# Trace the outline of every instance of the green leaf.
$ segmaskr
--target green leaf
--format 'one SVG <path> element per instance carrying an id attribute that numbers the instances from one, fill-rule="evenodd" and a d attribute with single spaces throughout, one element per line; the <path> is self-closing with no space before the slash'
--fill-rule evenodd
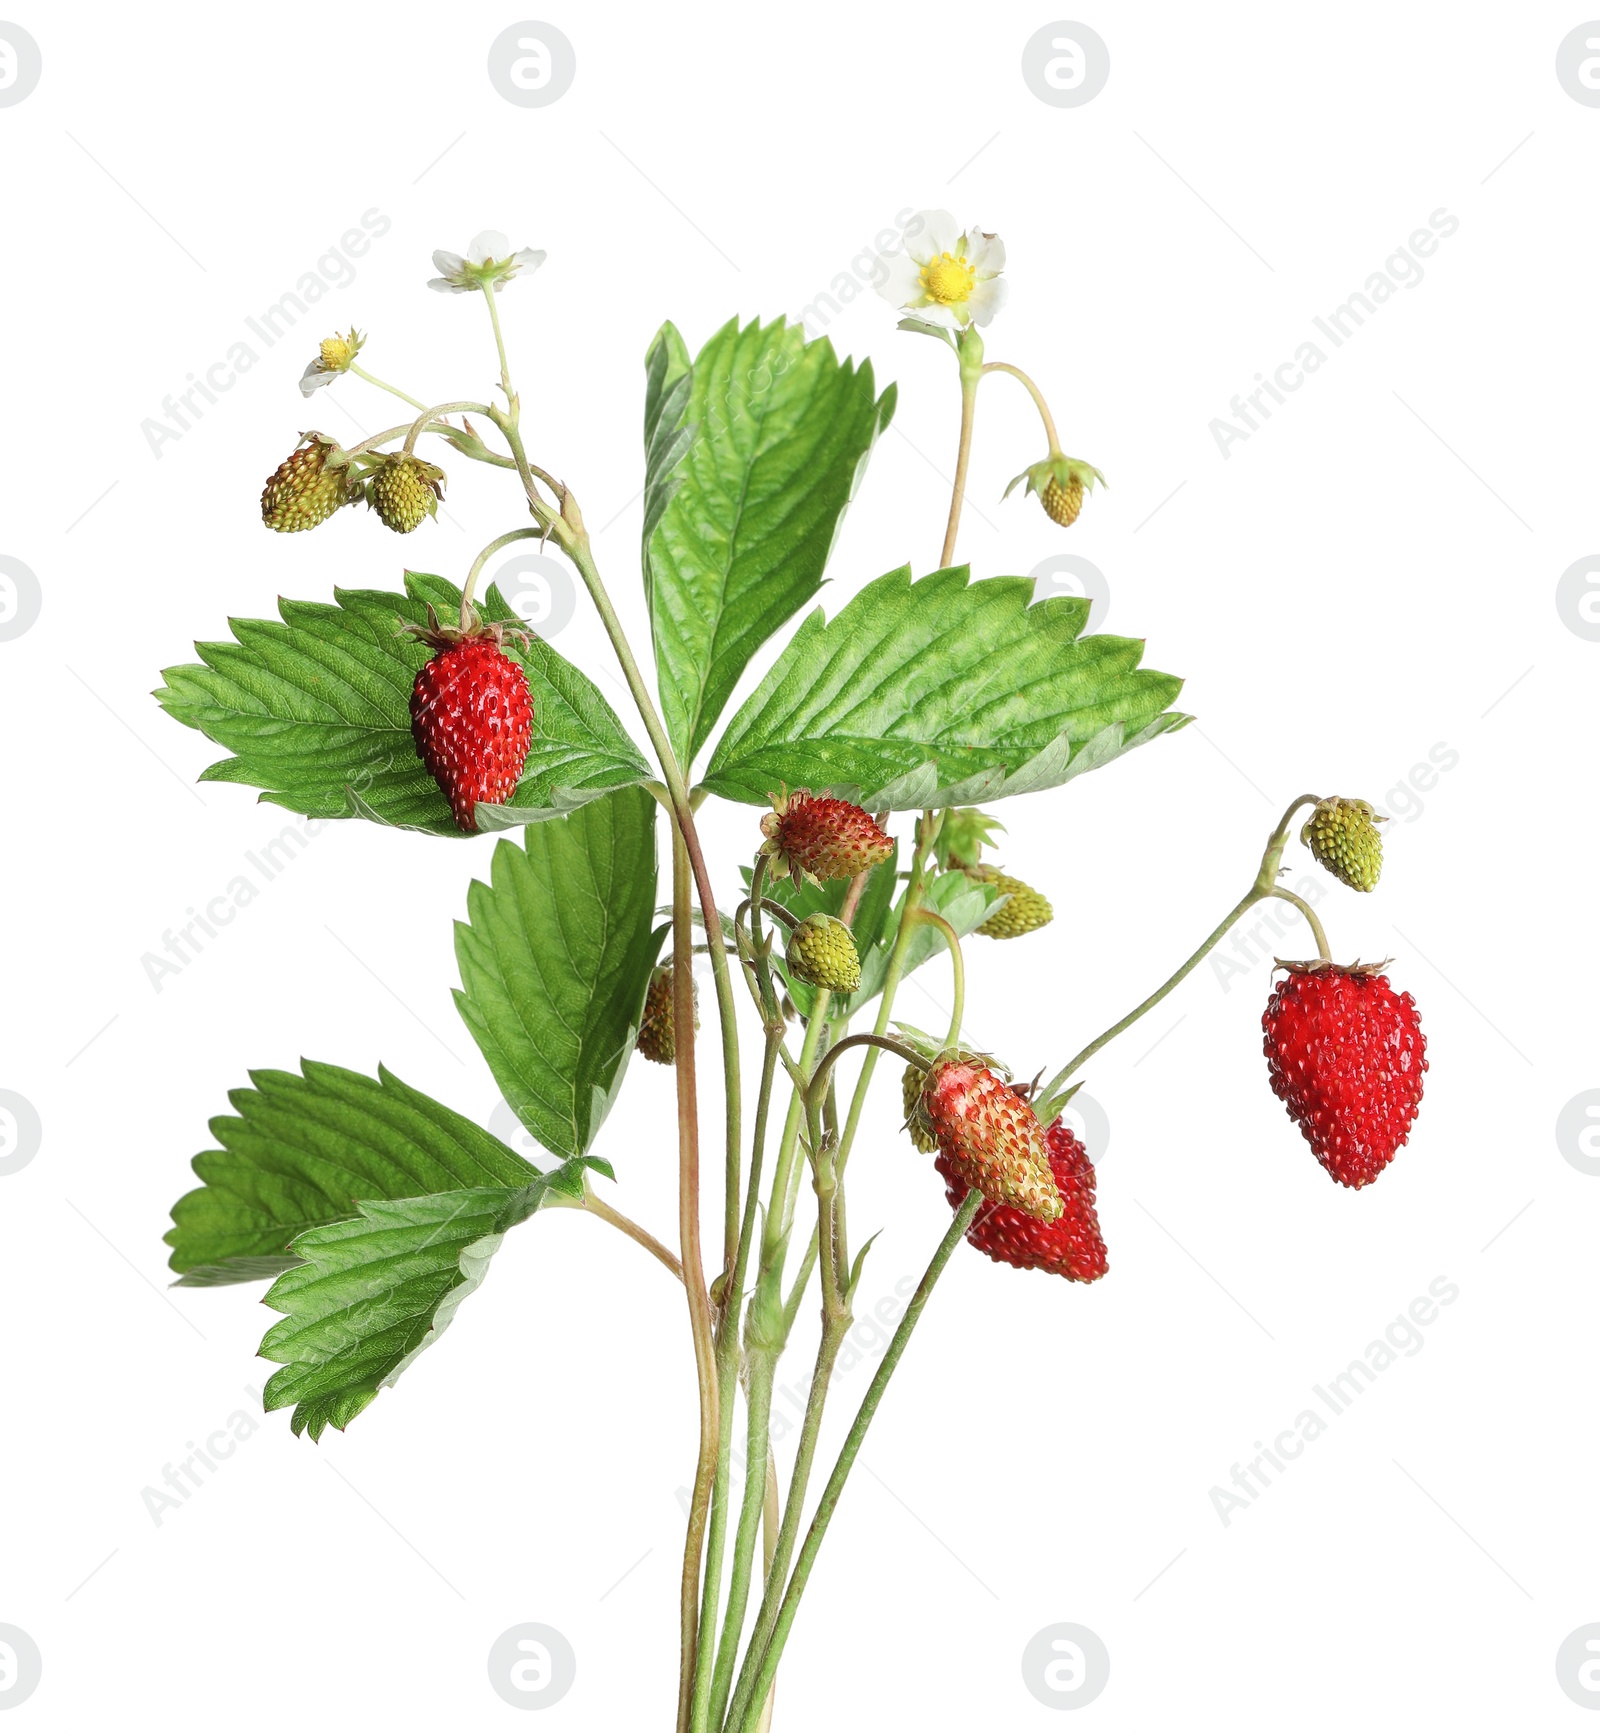
<path id="1" fill-rule="evenodd" d="M 547 1197 L 550 1182 L 539 1178 L 520 1188 L 478 1187 L 391 1201 L 362 1200 L 356 1217 L 303 1232 L 293 1244 L 301 1262 L 280 1276 L 263 1299 L 286 1317 L 263 1337 L 261 1356 L 282 1364 L 265 1385 L 264 1406 L 268 1411 L 293 1404 L 292 1430 L 318 1439 L 329 1424 L 342 1429 L 446 1329 L 461 1301 L 479 1285 L 506 1231 L 533 1213 Z"/>
<path id="2" fill-rule="evenodd" d="M 282 621 L 232 620 L 235 641 L 197 644 L 202 663 L 168 668 L 156 697 L 174 718 L 200 731 L 235 755 L 209 767 L 201 779 L 243 783 L 265 790 L 261 798 L 319 819 L 356 816 L 439 835 L 460 836 L 445 798 L 417 755 L 411 734 L 409 703 L 413 681 L 431 652 L 398 630 L 401 621 L 423 622 L 428 602 L 445 618 L 459 609 L 460 591 L 439 577 L 408 572 L 405 595 L 376 591 L 336 591 L 336 604 L 279 601 Z M 514 640 L 505 647 L 527 672 L 534 713 L 532 744 L 519 786 L 505 807 L 479 806 L 479 825 L 491 830 L 553 817 L 620 786 L 647 778 L 649 768 L 596 686 L 540 638 L 525 650 Z M 519 623 L 493 587 L 481 605 L 485 619 Z"/>
<path id="3" fill-rule="evenodd" d="M 801 327 L 732 321 L 709 340 L 691 365 L 676 329 L 664 325 L 647 356 L 645 586 L 650 606 L 663 712 L 669 735 L 685 769 L 704 743 L 750 659 L 768 638 L 816 593 L 845 508 L 853 496 L 872 445 L 893 414 L 894 387 L 877 398 L 871 366 L 839 362 L 828 339 L 806 343 Z"/>
<path id="4" fill-rule="evenodd" d="M 522 1187 L 540 1178 L 539 1170 L 474 1123 L 416 1091 L 381 1066 L 377 1080 L 328 1064 L 302 1060 L 302 1075 L 268 1069 L 250 1073 L 252 1086 L 229 1093 L 235 1115 L 213 1118 L 209 1128 L 220 1147 L 195 1156 L 192 1167 L 204 1185 L 181 1198 L 172 1210 L 174 1225 L 165 1236 L 181 1286 L 216 1286 L 274 1276 L 300 1261 L 289 1245 L 308 1229 L 353 1217 L 361 1200 L 400 1199 L 470 1187 Z"/>
<path id="5" fill-rule="evenodd" d="M 675 326 L 669 321 L 660 328 L 646 356 L 645 450 L 646 454 L 642 560 L 647 598 L 651 595 L 650 541 L 667 504 L 684 480 L 677 468 L 695 438 L 696 428 L 685 420 L 693 384 L 688 350 Z"/>
<path id="6" fill-rule="evenodd" d="M 1005 576 L 969 583 L 967 568 L 957 566 L 912 582 L 908 567 L 874 580 L 827 623 L 820 608 L 808 617 L 718 742 L 703 781 L 710 790 L 732 800 L 761 804 L 782 784 L 827 790 L 875 809 L 909 810 L 986 802 L 1057 785 L 1191 720 L 1167 709 L 1182 685 L 1172 676 L 1139 667 L 1143 641 L 1107 636 L 1081 637 L 1090 604 L 1080 597 L 1051 597 L 1030 605 L 1032 580 Z"/>
<path id="7" fill-rule="evenodd" d="M 548 1149 L 564 1157 L 585 1157 L 623 1079 L 663 932 L 652 925 L 656 896 L 655 801 L 643 790 L 628 788 L 526 832 L 524 849 L 507 838 L 493 852 L 490 884 L 474 881 L 468 892 L 469 921 L 456 925 L 456 952 L 463 985 L 455 1000 L 506 1099 L 531 1133 Z"/>

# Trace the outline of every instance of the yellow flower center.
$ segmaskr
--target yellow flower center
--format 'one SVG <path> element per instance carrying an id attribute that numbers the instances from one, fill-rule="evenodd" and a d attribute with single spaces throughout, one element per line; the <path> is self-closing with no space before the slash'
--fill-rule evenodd
<path id="1" fill-rule="evenodd" d="M 926 293 L 934 300 L 946 306 L 963 303 L 969 298 L 976 282 L 976 274 L 972 266 L 962 259 L 946 252 L 939 255 L 922 268 L 920 278 Z"/>
<path id="2" fill-rule="evenodd" d="M 320 360 L 322 368 L 326 371 L 342 371 L 348 367 L 353 357 L 351 346 L 344 338 L 335 336 L 321 341 L 320 348 Z"/>

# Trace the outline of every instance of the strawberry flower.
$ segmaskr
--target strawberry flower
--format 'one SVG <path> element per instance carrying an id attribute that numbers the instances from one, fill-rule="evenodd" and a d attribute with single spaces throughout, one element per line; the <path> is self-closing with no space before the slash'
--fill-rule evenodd
<path id="1" fill-rule="evenodd" d="M 332 383 L 337 377 L 349 370 L 366 339 L 352 328 L 346 336 L 335 335 L 321 341 L 318 356 L 308 364 L 299 382 L 302 395 L 309 398 L 314 391 Z"/>
<path id="2" fill-rule="evenodd" d="M 974 227 L 962 232 L 949 212 L 928 210 L 906 227 L 910 235 L 904 252 L 883 260 L 887 272 L 876 288 L 893 305 L 927 323 L 960 329 L 971 325 L 986 326 L 1004 303 L 1007 287 L 1000 275 L 1005 265 L 1005 247 L 999 237 Z"/>
<path id="3" fill-rule="evenodd" d="M 475 237 L 466 257 L 442 249 L 433 252 L 433 263 L 440 276 L 428 280 L 428 287 L 440 292 L 457 293 L 494 290 L 497 294 L 502 284 L 511 280 L 524 268 L 531 272 L 541 266 L 547 256 L 545 251 L 525 248 L 513 253 L 505 236 L 497 231 L 484 231 Z"/>

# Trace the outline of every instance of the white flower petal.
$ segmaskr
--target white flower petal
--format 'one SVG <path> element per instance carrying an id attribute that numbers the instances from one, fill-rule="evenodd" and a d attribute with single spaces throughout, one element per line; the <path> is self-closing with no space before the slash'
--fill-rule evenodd
<path id="1" fill-rule="evenodd" d="M 441 277 L 428 280 L 427 287 L 439 292 L 456 293 L 470 292 L 476 286 Z"/>
<path id="2" fill-rule="evenodd" d="M 308 364 L 299 381 L 299 387 L 303 396 L 309 398 L 314 391 L 332 383 L 338 374 L 323 369 L 319 360 L 315 360 Z"/>
<path id="3" fill-rule="evenodd" d="M 920 268 L 914 260 L 903 254 L 890 256 L 880 255 L 880 260 L 886 269 L 884 277 L 876 284 L 877 292 L 896 307 L 911 306 L 922 299 L 923 293 L 920 278 Z"/>
<path id="4" fill-rule="evenodd" d="M 966 258 L 980 278 L 991 277 L 1005 269 L 1006 256 L 1004 244 L 998 235 L 985 235 L 980 229 L 974 228 L 967 232 Z"/>
<path id="5" fill-rule="evenodd" d="M 930 210 L 918 213 L 907 226 L 906 252 L 920 265 L 925 265 L 942 252 L 953 251 L 962 231 L 951 213 L 941 210 Z"/>
<path id="6" fill-rule="evenodd" d="M 953 307 L 931 300 L 908 304 L 915 308 L 916 316 L 928 322 L 951 328 L 959 328 L 964 321 L 959 316 L 964 309 Z"/>
<path id="7" fill-rule="evenodd" d="M 465 262 L 462 256 L 445 250 L 436 250 L 432 256 L 434 267 L 443 277 L 453 277 L 459 275 Z"/>
<path id="8" fill-rule="evenodd" d="M 510 251 L 508 239 L 502 232 L 490 230 L 479 233 L 472 242 L 468 257 L 475 264 L 482 264 L 490 260 L 505 258 Z"/>
<path id="9" fill-rule="evenodd" d="M 968 299 L 965 310 L 973 322 L 980 326 L 986 326 L 1005 303 L 1008 292 L 1008 283 L 1004 278 L 995 277 L 982 281 L 976 285 Z"/>
<path id="10" fill-rule="evenodd" d="M 542 250 L 525 248 L 512 255 L 512 263 L 519 269 L 525 269 L 531 272 L 538 269 L 546 261 L 547 253 Z"/>

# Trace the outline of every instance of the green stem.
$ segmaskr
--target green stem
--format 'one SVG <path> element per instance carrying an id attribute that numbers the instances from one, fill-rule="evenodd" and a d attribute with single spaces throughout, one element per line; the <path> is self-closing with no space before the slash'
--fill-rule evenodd
<path id="1" fill-rule="evenodd" d="M 541 537 L 543 533 L 540 529 L 520 528 L 497 537 L 478 554 L 469 570 L 462 592 L 461 603 L 461 626 L 464 631 L 468 629 L 476 582 L 484 565 L 490 557 L 504 547 L 517 540 Z"/>
<path id="2" fill-rule="evenodd" d="M 433 420 L 455 413 L 478 413 L 493 418 L 494 412 L 490 406 L 473 401 L 456 401 L 425 408 L 409 427 L 402 448 L 404 455 L 413 455 L 418 438 Z M 391 432 L 370 437 L 351 450 L 355 451 L 367 449 L 375 443 L 392 436 Z"/>
<path id="3" fill-rule="evenodd" d="M 1324 963 L 1331 962 L 1331 953 L 1326 934 L 1319 919 L 1310 905 L 1294 893 L 1276 886 L 1269 894 L 1273 897 L 1287 901 L 1299 910 L 1311 928 L 1321 959 Z"/>
<path id="4" fill-rule="evenodd" d="M 983 346 L 975 328 L 968 328 L 958 341 L 962 403 L 957 463 L 940 564 L 941 569 L 952 565 L 963 506 L 966 480 L 970 458 L 978 387 L 981 378 Z"/>
<path id="5" fill-rule="evenodd" d="M 698 894 L 717 994 L 722 1044 L 726 1114 L 726 1204 L 737 1231 L 741 1172 L 741 1095 L 736 1015 L 722 923 L 694 820 L 691 797 L 666 731 L 599 573 L 575 502 L 565 490 L 561 496 L 562 516 L 554 522 L 563 547 L 578 568 L 601 619 L 661 767 L 675 819 L 675 957 L 681 943 L 677 937 L 677 848 L 681 847 Z M 698 1622 L 699 1546 L 707 1518 L 713 1473 L 697 1475 L 685 1555 L 683 1625 L 686 1638 L 691 1636 Z M 710 1367 L 715 1354 L 703 1271 L 691 1274 L 686 1258 L 686 1274 L 696 1291 L 691 1309 L 698 1367 Z M 714 1466 L 718 1425 L 715 1376 L 708 1381 L 701 1370 L 702 1449 L 709 1433 Z M 692 1641 L 684 1653 L 680 1681 L 680 1728 L 687 1728 L 692 1699 L 695 1665 Z M 685 903 L 681 948 L 685 962 L 673 971 L 689 991 L 692 944 Z M 695 1159 L 692 1206 L 698 1240 L 698 1165 Z M 518 457 L 531 506 L 537 497 L 524 462 Z M 520 452 L 520 439 L 513 439 L 513 452 Z M 732 1261 L 724 1274 L 731 1281 Z"/>
<path id="6" fill-rule="evenodd" d="M 1236 921 L 1266 894 L 1252 887 L 1207 937 L 1191 956 L 1159 987 L 1129 1013 L 1093 1040 L 1062 1067 L 1038 1095 L 1041 1100 L 1048 1099 L 1095 1053 L 1141 1018 L 1182 982 L 1226 934 Z"/>
<path id="7" fill-rule="evenodd" d="M 639 1224 L 606 1203 L 592 1192 L 585 1180 L 583 1200 L 577 1207 L 616 1228 L 633 1240 L 661 1262 L 678 1280 L 682 1281 L 683 1273 L 681 1261 L 663 1244 Z"/>
<path id="8" fill-rule="evenodd" d="M 568 538 L 573 526 L 568 517 L 569 510 L 576 521 L 576 533 L 586 539 L 576 507 L 566 488 L 539 466 L 530 462 L 515 418 L 491 406 L 486 413 L 510 446 L 533 514 L 547 534 L 559 529 L 563 532 L 557 542 L 571 554 Z M 536 480 L 550 489 L 558 504 L 554 508 L 539 495 Z"/>
<path id="9" fill-rule="evenodd" d="M 711 961 L 719 1011 L 726 1109 L 725 1173 L 725 1271 L 730 1271 L 737 1252 L 736 1240 L 741 1188 L 741 1088 L 735 1004 L 721 919 L 694 820 L 692 800 L 666 732 L 593 559 L 586 532 L 570 529 L 564 516 L 562 543 L 583 577 L 596 606 L 658 758 L 693 870 Z"/>
<path id="10" fill-rule="evenodd" d="M 749 1705 L 761 1702 L 770 1688 L 815 1560 L 867 1431 L 937 1281 L 985 1199 L 975 1190 L 964 1200 L 919 1283 L 870 1384 L 844 1442 L 807 1533 L 749 1688 L 744 1694 L 744 1718 L 730 1717 L 729 1728 L 752 1733 L 756 1718 Z"/>
<path id="11" fill-rule="evenodd" d="M 731 1444 L 739 1360 L 739 1317 L 753 1242 L 772 1090 L 783 1033 L 781 1020 L 776 1028 L 768 1027 L 756 1108 L 747 1202 L 731 1278 L 726 1281 L 717 1326 L 718 1366 L 721 1428 L 703 1585 L 691 1728 L 698 1733 L 719 1722 L 744 1616 L 755 1531 L 761 1508 L 762 1475 L 755 1465 L 766 1460 L 766 1415 L 761 1416 L 760 1454 L 756 1454 L 757 1403 L 760 1396 L 753 1385 L 746 1393 L 750 1412 L 750 1441 L 746 1462 L 746 1483 L 735 1546 L 728 1610 L 719 1652 L 710 1637 L 716 1620 L 731 1482 Z M 768 1357 L 766 1399 L 770 1405 L 770 1383 L 776 1355 Z M 720 1696 L 714 1691 L 713 1658 L 722 1684 Z M 731 1621 L 733 1635 L 730 1643 L 727 1626 Z"/>
<path id="12" fill-rule="evenodd" d="M 934 926 L 940 930 L 946 941 L 951 956 L 953 973 L 953 1005 L 951 1019 L 945 1044 L 948 1049 L 958 1047 L 964 1013 L 965 979 L 963 956 L 959 938 L 951 924 L 941 915 L 931 909 L 919 908 L 913 911 L 914 919 Z"/>
<path id="13" fill-rule="evenodd" d="M 749 1356 L 746 1395 L 748 1419 L 744 1491 L 735 1544 L 728 1600 L 717 1654 L 706 1727 L 721 1728 L 733 1679 L 754 1568 L 754 1553 L 765 1505 L 766 1473 L 770 1440 L 770 1415 L 777 1356 L 767 1351 Z"/>
<path id="14" fill-rule="evenodd" d="M 508 408 L 514 420 L 519 416 L 519 402 L 511 387 L 506 350 L 497 309 L 497 294 L 493 284 L 483 286 L 481 293 L 487 305 L 496 343 L 500 366 L 500 384 L 507 398 Z"/>
<path id="15" fill-rule="evenodd" d="M 768 1276 L 779 1259 L 792 1221 L 791 1179 L 797 1162 L 800 1126 L 803 1113 L 803 1094 L 798 1085 L 791 1098 L 783 1129 L 772 1184 L 763 1243 L 763 1275 Z M 809 1080 L 826 1024 L 829 993 L 819 988 L 797 1062 L 797 1068 L 803 1080 Z"/>
<path id="16" fill-rule="evenodd" d="M 908 1043 L 873 1032 L 863 1032 L 845 1038 L 831 1046 L 828 1052 L 812 1074 L 806 1093 L 806 1109 L 809 1114 L 821 1108 L 816 1094 L 826 1083 L 832 1068 L 843 1054 L 855 1048 L 867 1046 L 892 1053 L 915 1065 L 921 1065 L 925 1062 L 917 1049 Z"/>
<path id="17" fill-rule="evenodd" d="M 425 409 L 426 405 L 418 399 L 376 376 L 353 361 L 346 370 L 420 410 Z"/>
<path id="18" fill-rule="evenodd" d="M 1002 362 L 991 362 L 982 367 L 982 373 L 1004 372 L 1018 379 L 1028 391 L 1041 418 L 1049 444 L 1049 456 L 1062 455 L 1055 425 L 1048 405 L 1037 385 L 1025 372 L 1011 364 Z"/>
<path id="19" fill-rule="evenodd" d="M 829 1382 L 848 1326 L 832 1319 L 825 1321 L 779 1533 L 767 1577 L 762 1603 L 734 1692 L 726 1728 L 745 1727 L 747 1715 L 752 1723 L 772 1682 L 771 1673 L 757 1687 L 757 1670 L 779 1620 L 781 1586 L 787 1574 L 799 1530 L 810 1472 L 815 1457 Z"/>
<path id="20" fill-rule="evenodd" d="M 1092 1056 L 1148 1012 L 1182 982 L 1251 907 L 1270 896 L 1280 896 L 1298 906 L 1311 924 L 1323 958 L 1329 957 L 1325 935 L 1313 911 L 1297 897 L 1276 887 L 1276 879 L 1293 817 L 1302 805 L 1316 803 L 1316 795 L 1302 795 L 1290 804 L 1268 841 L 1252 887 L 1181 966 L 1153 993 L 1069 1060 L 1039 1093 L 1038 1100 L 1046 1101 Z"/>
<path id="21" fill-rule="evenodd" d="M 886 970 L 873 1032 L 881 1037 L 887 1030 L 915 924 L 914 915 L 923 889 L 925 856 L 932 839 L 932 814 L 924 813 L 914 833 L 914 857 L 902 907 L 901 921 Z M 842 1174 L 849 1159 L 877 1062 L 877 1050 L 868 1050 L 852 1097 L 840 1143 L 837 1163 Z"/>

